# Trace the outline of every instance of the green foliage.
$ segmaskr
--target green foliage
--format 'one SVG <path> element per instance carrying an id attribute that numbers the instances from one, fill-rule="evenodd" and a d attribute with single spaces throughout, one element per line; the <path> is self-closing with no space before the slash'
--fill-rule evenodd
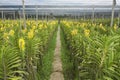
<path id="1" fill-rule="evenodd" d="M 74 77 L 78 80 L 78 79 L 81 80 L 119 80 L 120 78 L 120 42 L 120 32 L 119 34 L 120 29 L 116 27 L 112 28 L 111 28 L 107 26 L 101 26 L 98 24 L 93 24 L 85 22 L 84 23 L 74 22 L 69 22 L 63 21 L 62 26 L 63 31 L 65 36 L 65 39 L 71 55 L 68 56 L 70 56 L 72 55 L 71 59 L 73 62 L 74 66 L 73 73 L 75 72 L 75 73 Z M 77 34 L 73 36 L 71 33 L 72 29 L 73 31 L 74 29 L 78 30 Z M 90 32 L 89 34 L 88 32 L 86 33 L 90 36 L 86 36 L 85 30 L 89 30 Z M 77 75 L 78 73 L 78 76 L 75 76 Z M 79 73 L 78 72 L 79 70 Z"/>
<path id="2" fill-rule="evenodd" d="M 1 35 L 0 42 L 0 80 L 38 80 L 36 79 L 40 80 L 39 74 L 40 76 L 40 74 L 38 70 L 42 70 L 39 68 L 42 68 L 42 59 L 43 55 L 47 49 L 49 40 L 51 40 L 52 35 L 55 30 L 56 22 L 54 21 L 47 22 L 45 21 L 38 21 L 38 26 L 36 26 L 36 21 L 32 20 L 27 20 L 26 23 L 26 29 L 23 29 L 21 24 L 20 26 L 19 24 L 19 20 L 5 20 L 5 22 L 4 23 L 0 22 L 0 37 Z M 22 21 L 21 22 L 22 24 Z"/>
<path id="3" fill-rule="evenodd" d="M 65 80 L 70 80 L 70 79 L 74 80 L 73 77 L 74 79 L 73 75 L 73 71 L 72 70 L 73 66 L 73 62 L 71 61 L 70 60 L 70 54 L 68 53 L 70 53 L 68 49 L 65 41 L 65 37 L 63 32 L 62 29 L 60 33 L 61 35 L 61 54 L 62 64 L 64 77 Z"/>
<path id="4" fill-rule="evenodd" d="M 11 46 L 5 45 L 7 46 L 2 46 L 0 50 L 0 80 L 16 80 L 14 79 L 19 80 L 21 80 L 24 73 L 25 73 L 21 68 L 21 60 L 19 56 L 18 55 L 17 51 L 13 48 L 9 47 Z"/>
<path id="5" fill-rule="evenodd" d="M 119 80 L 120 78 L 120 74 L 116 73 L 118 69 L 117 67 L 115 69 L 115 66 L 117 66 L 115 63 L 116 63 L 116 59 L 115 61 L 116 57 L 114 57 L 119 55 L 116 52 L 116 51 L 115 47 L 119 45 L 119 42 L 118 42 L 120 38 L 120 36 L 114 36 L 106 37 L 108 36 L 104 36 L 100 37 L 97 37 L 88 44 L 87 45 L 86 49 L 88 47 L 90 48 L 86 50 L 88 51 L 86 51 L 87 53 L 84 58 L 84 59 L 81 64 L 80 67 L 81 65 L 80 75 L 83 74 L 85 75 L 81 76 L 81 78 L 84 78 L 86 76 L 89 78 L 87 79 L 96 80 L 105 80 L 112 79 Z M 94 76 L 96 77 L 91 77 Z"/>
<path id="6" fill-rule="evenodd" d="M 49 41 L 48 46 L 48 47 L 47 51 L 45 51 L 43 56 L 42 59 L 42 65 L 43 66 L 39 67 L 38 71 L 39 75 L 38 73 L 38 79 L 36 80 L 49 80 L 50 75 L 52 71 L 52 65 L 54 54 L 54 52 L 56 44 L 56 32 L 58 31 L 55 31 L 52 37 L 52 40 Z"/>

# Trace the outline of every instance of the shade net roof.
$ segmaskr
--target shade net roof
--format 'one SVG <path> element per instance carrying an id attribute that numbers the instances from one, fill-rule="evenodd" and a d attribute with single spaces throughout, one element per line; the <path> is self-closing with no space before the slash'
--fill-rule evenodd
<path id="1" fill-rule="evenodd" d="M 79 4 L 77 5 L 112 5 L 113 0 L 24 0 L 26 5 L 30 5 L 43 4 L 57 4 L 55 5 L 62 4 L 66 4 L 64 5 L 68 4 L 73 5 Z M 0 3 L 2 5 L 21 5 L 22 4 L 22 0 L 1 0 Z M 119 5 L 120 5 L 120 0 L 116 0 L 116 4 Z"/>
<path id="2" fill-rule="evenodd" d="M 96 12 L 111 12 L 112 8 L 113 0 L 24 0 L 25 2 L 25 7 L 26 13 L 31 13 L 32 15 L 35 11 L 36 7 L 37 7 L 39 13 L 50 13 L 63 14 L 67 13 L 66 14 L 72 13 L 76 14 L 84 12 L 92 12 L 94 8 L 95 13 Z M 0 3 L 0 11 L 22 11 L 22 0 L 1 0 Z M 120 10 L 120 0 L 116 0 L 115 12 L 119 12 Z"/>

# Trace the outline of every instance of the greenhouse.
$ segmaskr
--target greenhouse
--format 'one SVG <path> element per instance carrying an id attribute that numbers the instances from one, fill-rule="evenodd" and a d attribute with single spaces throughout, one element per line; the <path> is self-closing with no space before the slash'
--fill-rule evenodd
<path id="1" fill-rule="evenodd" d="M 0 80 L 120 80 L 120 0 L 1 0 L 0 3 L 0 61 Z"/>

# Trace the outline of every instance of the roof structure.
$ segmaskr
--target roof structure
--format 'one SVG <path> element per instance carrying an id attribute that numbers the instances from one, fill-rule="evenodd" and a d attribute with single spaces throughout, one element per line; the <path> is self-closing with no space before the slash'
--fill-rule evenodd
<path id="1" fill-rule="evenodd" d="M 112 11 L 112 4 L 113 0 L 83 0 L 85 1 L 81 0 L 25 0 L 25 10 L 27 14 L 34 14 L 36 9 L 36 6 L 40 15 L 41 13 L 44 14 L 48 13 L 49 15 L 50 13 L 57 14 L 62 14 L 60 15 L 65 14 L 81 14 L 85 12 L 87 15 L 87 13 L 91 13 L 93 10 L 94 7 L 94 11 L 100 13 L 107 12 L 107 13 Z M 0 11 L 8 12 L 21 11 L 22 13 L 22 0 L 11 0 L 9 3 L 9 0 L 2 0 L 0 3 Z M 120 10 L 120 0 L 117 0 L 115 8 L 115 12 L 119 12 Z"/>

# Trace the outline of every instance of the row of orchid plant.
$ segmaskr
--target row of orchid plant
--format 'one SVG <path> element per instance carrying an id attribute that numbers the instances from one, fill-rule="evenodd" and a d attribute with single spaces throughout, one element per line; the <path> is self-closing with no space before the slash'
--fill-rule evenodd
<path id="1" fill-rule="evenodd" d="M 41 58 L 44 54 L 48 45 L 49 41 L 52 37 L 53 33 L 54 34 L 56 27 L 57 24 L 56 21 L 48 21 L 50 22 L 45 21 L 41 21 L 29 20 L 26 21 L 26 27 L 23 27 L 23 22 L 21 22 L 18 20 L 5 20 L 4 23 L 1 19 L 0 22 L 0 58 L 0 80 L 38 80 L 37 77 L 39 74 L 40 67 L 42 63 L 42 59 Z"/>
<path id="2" fill-rule="evenodd" d="M 74 75 L 74 79 L 72 80 L 76 80 L 77 77 L 77 80 L 119 80 L 120 78 L 120 30 L 117 26 L 116 24 L 112 27 L 107 26 L 102 24 L 103 23 L 93 23 L 95 24 L 88 22 L 81 22 L 67 21 L 63 20 L 61 23 L 61 27 L 65 37 L 64 37 L 69 50 L 70 50 L 69 56 L 71 60 L 69 61 L 73 62 L 73 69 L 71 73 L 72 74 Z"/>

